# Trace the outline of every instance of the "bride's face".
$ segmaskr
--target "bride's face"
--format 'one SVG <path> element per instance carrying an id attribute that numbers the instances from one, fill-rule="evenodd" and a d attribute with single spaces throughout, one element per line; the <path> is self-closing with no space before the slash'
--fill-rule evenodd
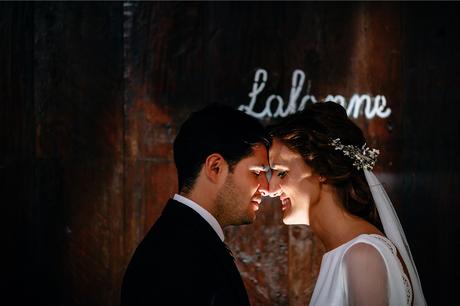
<path id="1" fill-rule="evenodd" d="M 270 166 L 272 169 L 272 175 L 269 184 L 269 192 L 270 196 L 275 197 L 279 196 L 282 203 L 283 215 L 283 222 L 286 224 L 301 224 L 310 225 L 309 212 L 312 207 L 319 202 L 320 192 L 320 176 L 314 173 L 312 168 L 307 165 L 303 160 L 301 155 L 291 150 L 278 139 L 274 139 L 273 143 L 269 151 Z"/>

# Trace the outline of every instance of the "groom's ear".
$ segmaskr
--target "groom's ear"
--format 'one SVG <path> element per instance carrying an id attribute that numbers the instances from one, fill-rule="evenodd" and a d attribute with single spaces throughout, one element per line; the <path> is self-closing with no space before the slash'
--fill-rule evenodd
<path id="1" fill-rule="evenodd" d="M 204 166 L 204 172 L 206 176 L 210 181 L 214 183 L 218 183 L 221 178 L 226 170 L 226 168 L 227 164 L 225 160 L 221 155 L 217 153 L 212 153 L 214 154 L 209 155 L 206 160 Z"/>

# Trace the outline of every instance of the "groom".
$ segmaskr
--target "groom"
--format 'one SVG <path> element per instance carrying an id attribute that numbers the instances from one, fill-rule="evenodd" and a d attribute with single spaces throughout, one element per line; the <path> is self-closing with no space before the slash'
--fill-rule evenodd
<path id="1" fill-rule="evenodd" d="M 268 168 L 267 149 L 269 142 L 265 135 L 263 126 L 255 119 L 235 109 L 221 105 L 211 105 L 191 115 L 182 126 L 174 142 L 174 157 L 178 175 L 179 193 L 167 202 L 162 214 L 137 248 L 126 270 L 122 287 L 121 306 L 156 305 L 226 305 L 230 306 L 249 305 L 248 296 L 230 250 L 225 246 L 223 228 L 229 225 L 251 224 L 255 219 L 262 195 L 268 195 L 268 185 L 265 172 Z"/>

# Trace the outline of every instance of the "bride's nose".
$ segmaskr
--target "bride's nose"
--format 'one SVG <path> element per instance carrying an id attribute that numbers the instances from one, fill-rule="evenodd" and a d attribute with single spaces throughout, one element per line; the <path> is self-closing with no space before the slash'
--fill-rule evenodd
<path id="1" fill-rule="evenodd" d="M 267 196 L 274 197 L 279 197 L 281 194 L 282 193 L 280 184 L 278 183 L 280 182 L 276 182 L 277 180 L 272 177 L 269 182 L 269 187 Z"/>

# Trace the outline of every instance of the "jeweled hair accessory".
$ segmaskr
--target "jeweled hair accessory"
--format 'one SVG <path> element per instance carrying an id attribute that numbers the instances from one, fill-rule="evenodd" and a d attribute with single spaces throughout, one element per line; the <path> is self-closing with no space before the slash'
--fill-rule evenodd
<path id="1" fill-rule="evenodd" d="M 353 166 L 355 166 L 358 170 L 362 169 L 371 171 L 376 163 L 378 155 L 380 153 L 378 149 L 372 149 L 368 147 L 366 143 L 360 148 L 356 146 L 352 145 L 342 145 L 340 138 L 335 138 L 337 139 L 332 139 L 330 145 L 334 147 L 336 151 L 337 150 L 342 151 L 343 154 L 350 157 L 353 161 Z"/>

